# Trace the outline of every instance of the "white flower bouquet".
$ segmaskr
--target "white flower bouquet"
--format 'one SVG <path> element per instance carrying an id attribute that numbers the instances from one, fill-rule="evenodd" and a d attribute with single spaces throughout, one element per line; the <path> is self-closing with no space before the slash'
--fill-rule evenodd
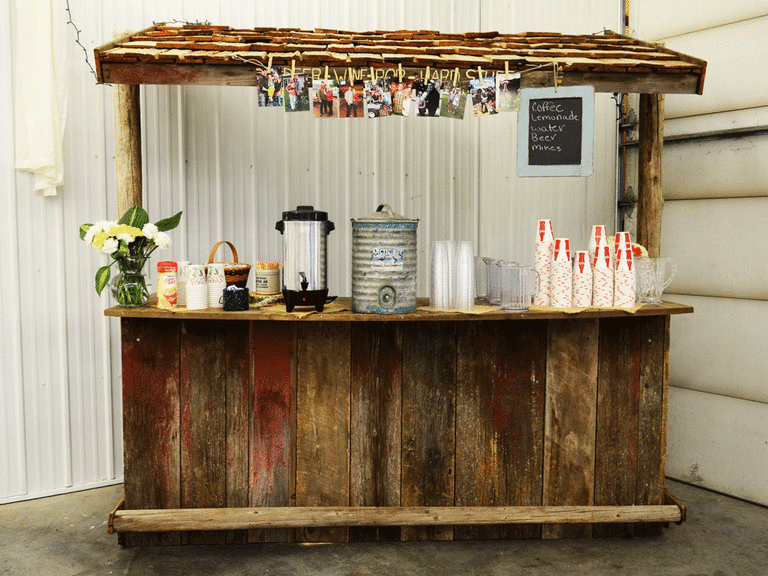
<path id="1" fill-rule="evenodd" d="M 111 265 L 117 264 L 119 273 L 113 280 L 111 286 L 113 294 L 118 303 L 123 306 L 142 306 L 149 296 L 143 271 L 144 265 L 152 252 L 158 248 L 168 248 L 171 244 L 171 239 L 166 232 L 178 226 L 182 212 L 153 224 L 149 222 L 148 214 L 142 207 L 135 205 L 124 214 L 118 222 L 108 221 L 101 221 L 94 224 L 84 224 L 80 226 L 80 238 L 111 257 L 111 262 L 98 270 L 95 277 L 95 289 L 99 295 L 111 280 Z"/>

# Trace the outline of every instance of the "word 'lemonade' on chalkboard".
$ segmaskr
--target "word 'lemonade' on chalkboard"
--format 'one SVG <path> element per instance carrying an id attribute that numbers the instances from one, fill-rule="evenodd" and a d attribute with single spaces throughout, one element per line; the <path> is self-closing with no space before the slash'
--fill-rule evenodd
<path id="1" fill-rule="evenodd" d="M 529 164 L 536 165 L 576 165 L 581 164 L 582 98 L 559 98 L 557 99 L 541 99 L 531 100 L 529 104 Z"/>
<path id="2" fill-rule="evenodd" d="M 594 117 L 594 90 L 591 86 L 521 90 L 521 99 L 518 126 L 518 176 L 589 176 L 592 172 Z"/>

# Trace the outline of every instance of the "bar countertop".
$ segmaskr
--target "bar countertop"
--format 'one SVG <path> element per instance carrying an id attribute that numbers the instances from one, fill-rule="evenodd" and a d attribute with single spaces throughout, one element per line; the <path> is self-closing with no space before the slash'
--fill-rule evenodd
<path id="1" fill-rule="evenodd" d="M 105 316 L 137 318 L 226 320 L 321 321 L 341 322 L 376 321 L 471 321 L 494 320 L 534 320 L 650 316 L 694 313 L 693 307 L 665 301 L 659 304 L 644 304 L 632 309 L 606 308 L 595 308 L 561 311 L 550 307 L 521 311 L 506 311 L 499 308 L 486 306 L 489 311 L 469 313 L 429 309 L 429 298 L 418 298 L 416 312 L 407 314 L 360 314 L 351 311 L 351 297 L 341 297 L 328 304 L 322 313 L 317 312 L 311 307 L 296 307 L 292 313 L 287 313 L 283 304 L 262 308 L 253 307 L 247 311 L 231 312 L 216 308 L 189 310 L 183 307 L 168 309 L 158 308 L 154 296 L 146 305 L 136 308 L 114 306 L 104 311 Z"/>

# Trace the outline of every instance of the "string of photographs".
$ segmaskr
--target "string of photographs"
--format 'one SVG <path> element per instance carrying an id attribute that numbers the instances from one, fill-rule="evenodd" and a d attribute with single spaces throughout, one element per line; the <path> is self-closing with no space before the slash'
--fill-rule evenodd
<path id="1" fill-rule="evenodd" d="M 257 81 L 259 107 L 281 107 L 288 113 L 311 112 L 315 118 L 383 118 L 391 116 L 440 117 L 463 120 L 468 106 L 475 117 L 489 116 L 502 112 L 519 111 L 520 73 L 506 73 L 457 81 L 445 77 L 425 79 L 416 74 L 411 78 L 386 77 L 373 80 L 338 78 L 319 78 L 285 68 L 259 69 Z"/>

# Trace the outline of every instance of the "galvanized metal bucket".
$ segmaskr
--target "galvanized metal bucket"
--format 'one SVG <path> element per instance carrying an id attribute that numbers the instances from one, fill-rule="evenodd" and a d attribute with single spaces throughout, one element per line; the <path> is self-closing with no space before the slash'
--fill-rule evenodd
<path id="1" fill-rule="evenodd" d="M 394 213 L 389 205 L 380 205 L 376 212 L 364 218 L 352 221 L 352 311 L 359 313 L 398 314 L 416 312 L 417 256 L 417 233 L 418 219 L 409 219 Z"/>

